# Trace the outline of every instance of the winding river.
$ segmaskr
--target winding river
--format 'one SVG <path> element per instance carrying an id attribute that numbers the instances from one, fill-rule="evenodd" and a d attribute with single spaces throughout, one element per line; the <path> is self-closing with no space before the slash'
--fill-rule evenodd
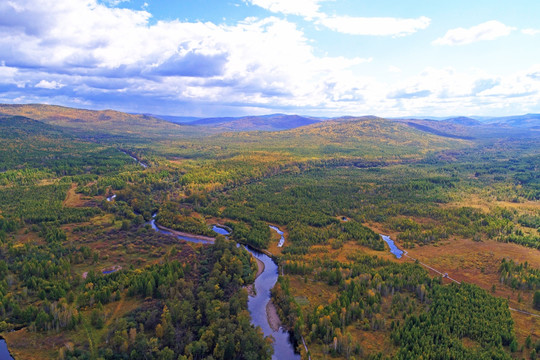
<path id="1" fill-rule="evenodd" d="M 140 160 L 126 152 L 127 151 L 119 150 L 121 152 L 127 155 L 135 161 L 141 166 L 146 169 L 148 166 L 148 165 L 140 161 Z"/>
<path id="2" fill-rule="evenodd" d="M 175 236 L 176 238 L 195 243 L 208 244 L 212 244 L 213 242 L 212 240 L 202 239 L 195 236 L 190 236 L 186 234 L 184 235 L 176 234 L 170 231 L 163 229 L 155 223 L 155 219 L 157 215 L 157 213 L 152 215 L 152 220 L 149 222 L 152 228 L 152 229 L 160 233 L 167 235 Z"/>
<path id="3" fill-rule="evenodd" d="M 273 338 L 274 356 L 271 358 L 275 360 L 288 359 L 301 359 L 300 355 L 295 352 L 289 332 L 280 327 L 277 331 L 273 331 L 269 324 L 266 307 L 271 298 L 271 290 L 277 282 L 278 276 L 278 266 L 269 256 L 265 254 L 247 246 L 243 246 L 251 255 L 264 263 L 264 270 L 256 279 L 254 285 L 257 295 L 248 297 L 248 307 L 251 317 L 251 322 L 255 327 L 260 326 L 263 332 L 264 336 L 269 336 Z M 195 243 L 207 244 L 211 244 L 212 241 L 191 236 L 176 234 L 161 228 L 155 223 L 155 218 L 157 214 L 153 214 L 153 216 L 149 223 L 154 230 L 162 234 L 174 236 L 179 239 Z M 381 234 L 382 239 L 390 246 L 390 252 L 398 258 L 402 257 L 404 251 L 398 248 L 390 237 Z M 5 340 L 0 338 L 0 360 L 13 360 L 13 358 L 9 353 Z M 225 235 L 230 235 L 227 230 L 219 226 L 214 225 L 212 229 L 218 234 Z M 282 236 L 278 246 L 283 246 L 284 239 L 283 232 L 276 227 L 269 226 L 275 231 Z"/>
<path id="4" fill-rule="evenodd" d="M 276 283 L 278 278 L 278 266 L 269 256 L 247 246 L 243 247 L 254 257 L 263 262 L 265 267 L 263 271 L 257 278 L 254 284 L 257 295 L 248 297 L 248 307 L 251 317 L 251 322 L 255 327 L 260 326 L 265 336 L 271 336 L 274 340 L 273 346 L 275 351 L 272 359 L 276 360 L 287 359 L 301 359 L 300 355 L 295 353 L 294 346 L 291 341 L 289 332 L 280 327 L 277 332 L 272 330 L 268 321 L 266 307 L 271 297 L 270 291 Z M 210 244 L 213 242 L 194 237 L 179 235 L 163 229 L 156 225 L 155 220 L 156 214 L 154 214 L 152 219 L 149 223 L 154 230 L 162 234 L 175 236 L 180 239 L 195 243 Z M 229 232 L 224 228 L 214 225 L 213 230 L 217 233 L 223 235 L 229 235 Z M 279 229 L 275 228 L 282 237 L 284 242 L 283 234 Z"/>
<path id="5" fill-rule="evenodd" d="M 255 285 L 256 295 L 248 297 L 248 308 L 254 326 L 260 326 L 265 336 L 272 336 L 274 339 L 274 352 L 273 359 L 301 359 L 300 355 L 295 353 L 294 348 L 291 342 L 289 333 L 280 327 L 277 331 L 273 331 L 269 325 L 266 308 L 271 296 L 270 291 L 274 286 L 278 278 L 278 266 L 270 257 L 265 254 L 247 247 L 245 247 L 247 251 L 251 253 L 256 258 L 263 262 L 265 266 L 264 270 L 255 281 Z"/>

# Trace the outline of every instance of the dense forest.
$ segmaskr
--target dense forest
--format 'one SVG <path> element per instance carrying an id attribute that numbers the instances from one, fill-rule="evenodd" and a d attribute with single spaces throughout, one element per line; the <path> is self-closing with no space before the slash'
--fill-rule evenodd
<path id="1" fill-rule="evenodd" d="M 0 331 L 15 359 L 271 359 L 273 351 L 272 340 L 252 324 L 248 306 L 248 291 L 257 273 L 256 261 L 237 242 L 270 253 L 279 267 L 279 280 L 272 290 L 272 302 L 302 358 L 326 359 L 486 359 L 535 358 L 540 352 L 538 318 L 540 307 L 540 212 L 539 137 L 523 138 L 485 137 L 477 140 L 427 134 L 418 128 L 379 118 L 341 119 L 278 132 L 220 133 L 177 126 L 138 116 L 36 107 L 27 112 L 0 116 Z M 153 231 L 151 221 L 168 230 L 215 238 L 212 245 L 195 244 Z M 456 284 L 426 267 L 425 262 L 443 271 L 456 263 L 462 273 L 475 273 Z M 397 260 L 379 234 L 390 234 L 398 246 L 414 254 Z M 460 254 L 432 255 L 461 241 L 466 245 Z M 285 234 L 285 246 L 281 248 L 269 225 L 278 226 Z M 232 231 L 228 238 L 216 234 L 211 227 L 218 223 Z M 488 245 L 489 254 L 473 254 L 471 248 Z M 137 124 L 127 133 L 130 120 Z"/>

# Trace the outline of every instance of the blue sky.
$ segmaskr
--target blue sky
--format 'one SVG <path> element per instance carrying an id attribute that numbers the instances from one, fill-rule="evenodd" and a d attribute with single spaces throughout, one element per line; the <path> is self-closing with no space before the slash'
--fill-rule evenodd
<path id="1" fill-rule="evenodd" d="M 0 0 L 0 103 L 46 103 L 95 109 L 111 108 L 123 111 L 190 116 L 225 116 L 282 112 L 319 116 L 359 115 L 400 116 L 503 115 L 540 112 L 540 2 L 536 0 L 488 1 L 381 0 L 375 1 L 341 0 Z"/>

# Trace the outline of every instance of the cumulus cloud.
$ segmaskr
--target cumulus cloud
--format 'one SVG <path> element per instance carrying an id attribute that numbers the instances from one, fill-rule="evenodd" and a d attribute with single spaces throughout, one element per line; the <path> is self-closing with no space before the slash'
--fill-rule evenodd
<path id="1" fill-rule="evenodd" d="M 412 34 L 428 27 L 431 21 L 429 18 L 423 16 L 415 19 L 406 19 L 386 17 L 359 17 L 337 16 L 331 17 L 324 17 L 317 21 L 332 30 L 347 34 L 356 35 L 394 36 L 403 36 Z"/>
<path id="2" fill-rule="evenodd" d="M 154 21 L 148 11 L 111 7 L 96 0 L 19 0 L 0 2 L 0 67 L 0 102 L 43 102 L 74 106 L 115 108 L 120 110 L 163 113 L 180 109 L 186 114 L 197 116 L 285 111 L 320 115 L 349 113 L 354 114 L 372 113 L 391 116 L 430 112 L 439 114 L 464 113 L 468 108 L 473 112 L 481 108 L 523 106 L 539 104 L 540 65 L 519 73 L 502 77 L 482 71 L 462 72 L 452 69 L 428 68 L 416 75 L 406 74 L 405 63 L 398 83 L 386 82 L 364 69 L 366 63 L 377 62 L 370 57 L 322 56 L 295 23 L 280 17 L 248 18 L 231 25 L 206 22 L 168 21 Z M 415 31 L 422 22 L 389 22 L 394 25 L 388 35 L 402 35 Z M 425 27 L 429 19 L 423 19 Z"/>
<path id="3" fill-rule="evenodd" d="M 0 28 L 0 47 L 11 50 L 2 53 L 2 58 L 9 67 L 25 70 L 17 76 L 27 83 L 37 84 L 36 88 L 61 90 L 66 97 L 103 99 L 103 93 L 110 100 L 121 91 L 120 97 L 145 93 L 148 99 L 178 101 L 193 101 L 229 103 L 250 103 L 260 107 L 275 104 L 282 106 L 317 106 L 336 99 L 350 99 L 356 87 L 350 80 L 352 74 L 350 69 L 371 59 L 316 56 L 309 41 L 294 23 L 274 17 L 262 19 L 250 18 L 233 25 L 197 22 L 165 21 L 150 22 L 151 16 L 148 12 L 109 7 L 94 0 L 21 0 L 16 3 L 9 2 L 2 5 L 18 15 L 17 23 Z M 329 84 L 339 84 L 331 95 L 325 92 Z"/>
<path id="4" fill-rule="evenodd" d="M 206 54 L 198 53 L 195 49 L 190 49 L 186 54 L 176 54 L 170 57 L 160 64 L 150 70 L 150 72 L 161 76 L 176 76 L 199 77 L 209 77 L 223 75 L 224 71 L 224 67 L 227 62 L 227 53 L 204 55 Z"/>
<path id="5" fill-rule="evenodd" d="M 444 36 L 435 40 L 432 44 L 439 45 L 463 45 L 486 40 L 492 40 L 509 35 L 512 31 L 516 30 L 516 28 L 508 26 L 496 20 L 491 20 L 469 28 L 459 28 L 448 30 Z"/>
<path id="6" fill-rule="evenodd" d="M 48 89 L 59 89 L 63 87 L 64 87 L 64 85 L 60 83 L 55 81 L 42 80 L 34 86 L 37 88 Z"/>
<path id="7" fill-rule="evenodd" d="M 420 90 L 412 89 L 414 90 L 405 89 L 401 89 L 399 90 L 394 92 L 388 95 L 389 100 L 390 99 L 409 99 L 420 98 L 429 96 L 432 92 L 429 90 Z"/>

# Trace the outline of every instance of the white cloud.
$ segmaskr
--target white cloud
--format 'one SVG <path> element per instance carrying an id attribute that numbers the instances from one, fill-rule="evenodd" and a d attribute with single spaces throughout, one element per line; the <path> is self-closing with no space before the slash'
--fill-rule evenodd
<path id="1" fill-rule="evenodd" d="M 523 29 L 522 32 L 524 34 L 533 36 L 539 34 L 540 34 L 540 29 L 534 29 L 528 28 L 530 29 Z"/>
<path id="2" fill-rule="evenodd" d="M 411 34 L 428 27 L 431 20 L 424 16 L 414 19 L 406 19 L 386 17 L 359 17 L 337 16 L 331 17 L 323 17 L 317 22 L 332 30 L 347 34 L 358 35 L 394 36 L 403 36 Z"/>
<path id="3" fill-rule="evenodd" d="M 111 6 L 116 6 L 120 4 L 121 3 L 125 2 L 129 2 L 131 0 L 105 0 L 103 1 Z"/>
<path id="4" fill-rule="evenodd" d="M 312 20 L 316 23 L 324 26 L 334 31 L 347 34 L 358 35 L 393 36 L 403 36 L 411 34 L 428 27 L 431 20 L 424 16 L 417 18 L 368 17 L 334 16 L 330 16 L 320 11 L 320 3 L 333 0 L 243 0 L 246 2 L 263 8 L 276 13 L 289 14 L 302 16 L 308 20 Z"/>
<path id="5" fill-rule="evenodd" d="M 401 73 L 402 71 L 399 67 L 392 65 L 388 67 L 388 71 L 392 73 Z"/>
<path id="6" fill-rule="evenodd" d="M 104 100 L 110 101 L 114 96 L 140 96 L 144 93 L 150 98 L 178 101 L 191 101 L 249 104 L 260 106 L 318 106 L 334 99 L 351 96 L 351 89 L 356 89 L 350 69 L 371 59 L 316 56 L 310 43 L 294 23 L 273 17 L 263 19 L 249 18 L 234 25 L 216 25 L 212 23 L 171 21 L 149 22 L 151 16 L 148 12 L 108 7 L 93 0 L 22 0 L 9 10 L 19 15 L 18 24 L 7 29 L 0 28 L 0 47 L 12 50 L 3 54 L 8 65 L 26 70 L 20 77 L 40 88 L 57 89 L 68 96 L 78 97 L 89 96 L 97 101 Z M 333 94 L 327 94 L 327 87 L 335 84 Z M 24 30 L 32 24 L 37 25 L 33 31 Z M 52 74 L 57 80 L 50 80 Z"/>
<path id="7" fill-rule="evenodd" d="M 465 28 L 459 28 L 448 30 L 444 36 L 435 40 L 432 44 L 441 45 L 463 45 L 486 40 L 492 40 L 509 35 L 512 31 L 516 30 L 516 28 L 508 26 L 496 20 L 492 20 L 480 24 L 467 29 Z"/>
<path id="8" fill-rule="evenodd" d="M 55 81 L 42 80 L 37 84 L 35 86 L 36 88 L 51 89 L 59 89 L 63 87 L 64 87 L 64 85 L 60 83 Z"/>
<path id="9" fill-rule="evenodd" d="M 326 0 L 244 0 L 244 1 L 263 8 L 275 13 L 279 13 L 303 16 L 303 17 L 310 18 L 319 17 L 319 11 L 320 5 L 318 4 Z"/>
<path id="10" fill-rule="evenodd" d="M 249 18 L 232 25 L 197 22 L 167 21 L 152 22 L 150 12 L 108 7 L 94 0 L 19 0 L 0 3 L 0 14 L 5 14 L 10 22 L 0 27 L 0 48 L 7 50 L 1 53 L 0 80 L 2 101 L 48 102 L 75 106 L 116 108 L 124 111 L 167 112 L 183 111 L 187 115 L 223 115 L 223 109 L 237 113 L 247 108 L 250 113 L 276 111 L 310 113 L 314 115 L 364 114 L 369 113 L 389 116 L 421 113 L 444 114 L 471 113 L 497 106 L 513 108 L 531 103 L 530 111 L 536 111 L 540 102 L 540 66 L 532 67 L 528 71 L 503 77 L 481 71 L 462 72 L 452 69 L 429 68 L 417 75 L 409 76 L 405 70 L 398 76 L 387 75 L 392 79 L 400 79 L 399 83 L 381 80 L 373 71 L 367 77 L 364 63 L 370 62 L 371 58 L 321 56 L 295 23 L 275 17 L 261 19 Z M 388 32 L 394 35 L 411 32 L 416 26 L 400 23 Z M 388 71 L 399 71 L 391 66 Z"/>
<path id="11" fill-rule="evenodd" d="M 4 60 L 0 65 L 0 85 L 4 87 L 5 86 L 14 86 L 17 88 L 24 88 L 26 85 L 26 81 L 21 79 L 20 78 L 20 73 L 17 68 L 5 66 Z"/>
<path id="12" fill-rule="evenodd" d="M 440 68 L 428 67 L 416 76 L 409 77 L 397 83 L 386 85 L 386 100 L 377 100 L 386 106 L 386 110 L 382 110 L 389 116 L 403 116 L 413 114 L 437 115 L 441 116 L 454 115 L 517 114 L 537 109 L 540 98 L 540 86 L 531 74 L 535 74 L 540 68 L 539 64 L 525 71 L 521 71 L 505 76 L 497 76 L 480 69 L 474 69 L 467 72 L 459 71 L 453 68 Z"/>
<path id="13" fill-rule="evenodd" d="M 17 73 L 17 69 L 13 67 L 9 67 L 4 64 L 3 61 L 0 67 L 0 81 L 5 82 L 9 81 L 13 81 L 14 78 Z"/>

